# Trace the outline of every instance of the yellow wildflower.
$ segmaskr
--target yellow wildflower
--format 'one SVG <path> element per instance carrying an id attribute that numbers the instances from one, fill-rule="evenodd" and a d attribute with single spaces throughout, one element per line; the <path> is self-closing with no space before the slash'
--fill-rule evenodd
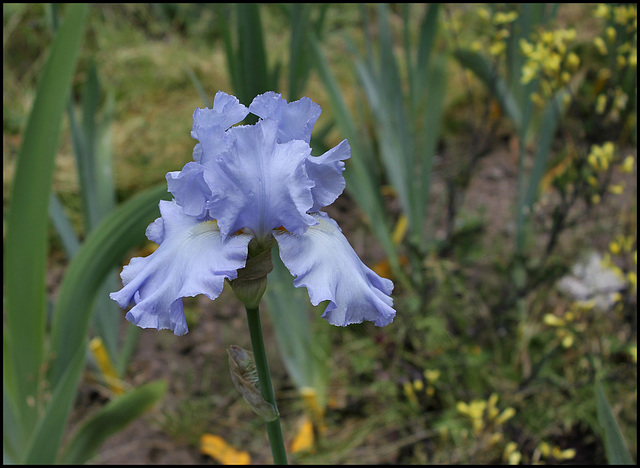
<path id="1" fill-rule="evenodd" d="M 426 369 L 423 373 L 425 377 L 429 382 L 433 383 L 438 379 L 440 375 L 440 371 L 436 369 L 432 370 Z"/>
<path id="2" fill-rule="evenodd" d="M 490 46 L 489 51 L 490 54 L 496 56 L 500 55 L 506 50 L 506 46 L 505 42 L 501 41 L 496 41 Z"/>
<path id="3" fill-rule="evenodd" d="M 513 417 L 516 413 L 515 409 L 511 407 L 508 407 L 498 416 L 496 420 L 496 424 L 501 425 Z"/>
<path id="4" fill-rule="evenodd" d="M 405 396 L 415 405 L 419 405 L 419 402 L 415 393 L 412 385 L 411 382 L 407 381 L 403 384 L 403 388 Z"/>
<path id="5" fill-rule="evenodd" d="M 478 16 L 482 19 L 485 20 L 489 20 L 490 18 L 490 13 L 488 9 L 483 7 L 477 9 Z"/>
<path id="6" fill-rule="evenodd" d="M 598 50 L 600 54 L 605 55 L 608 53 L 607 47 L 604 41 L 601 37 L 598 36 L 594 38 L 593 42 L 597 50 Z"/>
<path id="7" fill-rule="evenodd" d="M 555 36 L 553 31 L 544 31 L 540 37 L 543 43 L 550 45 L 554 42 Z"/>
<path id="8" fill-rule="evenodd" d="M 462 401 L 459 401 L 456 406 L 458 412 L 465 415 L 469 415 L 469 405 Z"/>
<path id="9" fill-rule="evenodd" d="M 565 349 L 569 348 L 573 345 L 574 339 L 574 338 L 573 334 L 569 333 L 567 333 L 567 334 L 562 340 L 562 345 Z"/>
<path id="10" fill-rule="evenodd" d="M 628 62 L 630 67 L 635 68 L 637 65 L 637 50 L 636 48 L 632 48 L 629 53 L 629 55 Z"/>
<path id="11" fill-rule="evenodd" d="M 422 391 L 424 387 L 424 384 L 422 380 L 418 379 L 417 379 L 413 381 L 413 386 L 416 391 Z"/>
<path id="12" fill-rule="evenodd" d="M 617 64 L 619 68 L 623 68 L 627 65 L 627 61 L 625 57 L 621 55 L 618 55 L 617 58 Z"/>
<path id="13" fill-rule="evenodd" d="M 596 114 L 600 115 L 604 113 L 606 107 L 607 99 L 606 95 L 604 94 L 600 94 L 596 99 L 596 103 L 595 110 Z"/>
<path id="14" fill-rule="evenodd" d="M 609 247 L 610 252 L 614 255 L 618 255 L 620 253 L 621 249 L 620 244 L 614 240 L 610 242 Z"/>
<path id="15" fill-rule="evenodd" d="M 524 54 L 524 55 L 529 56 L 533 54 L 534 50 L 534 46 L 523 38 L 521 38 L 519 44 L 521 49 Z"/>
<path id="16" fill-rule="evenodd" d="M 547 325 L 557 327 L 563 326 L 565 325 L 565 321 L 561 318 L 551 313 L 547 313 L 543 318 L 543 322 Z"/>
<path id="17" fill-rule="evenodd" d="M 504 449 L 503 456 L 505 460 L 509 460 L 512 454 L 517 451 L 517 443 L 512 441 L 506 444 Z"/>
<path id="18" fill-rule="evenodd" d="M 513 11 L 509 12 L 498 12 L 494 15 L 493 20 L 494 24 L 498 25 L 499 24 L 505 24 L 510 23 L 514 21 L 518 18 L 518 16 L 517 12 Z"/>
<path id="19" fill-rule="evenodd" d="M 554 53 L 549 54 L 546 61 L 544 62 L 544 66 L 547 71 L 553 74 L 557 73 L 559 71 L 561 63 L 561 58 L 559 54 L 554 52 Z"/>
<path id="20" fill-rule="evenodd" d="M 575 52 L 571 52 L 567 55 L 566 60 L 567 66 L 570 70 L 574 71 L 578 69 L 580 63 L 580 59 L 578 55 Z"/>
<path id="21" fill-rule="evenodd" d="M 522 68 L 522 73 L 521 82 L 522 84 L 526 84 L 532 81 L 536 78 L 537 74 L 537 67 L 530 63 L 526 63 Z"/>
<path id="22" fill-rule="evenodd" d="M 562 450 L 561 451 L 559 447 L 554 447 L 551 453 L 553 457 L 557 460 L 565 460 L 574 458 L 576 454 L 576 450 L 574 449 L 570 449 Z"/>
<path id="23" fill-rule="evenodd" d="M 493 434 L 492 434 L 489 440 L 489 446 L 494 446 L 503 440 L 503 435 L 501 432 L 497 432 Z"/>
<path id="24" fill-rule="evenodd" d="M 624 184 L 620 183 L 622 184 L 617 184 L 609 186 L 609 191 L 614 194 L 619 195 L 623 193 L 624 191 Z"/>
<path id="25" fill-rule="evenodd" d="M 632 155 L 628 155 L 624 160 L 621 166 L 621 168 L 622 172 L 627 173 L 632 173 L 635 165 L 635 159 Z"/>
<path id="26" fill-rule="evenodd" d="M 534 93 L 536 92 L 532 93 L 530 97 L 532 102 L 537 106 L 539 107 L 543 107 L 545 105 L 545 101 L 539 93 Z"/>
<path id="27" fill-rule="evenodd" d="M 606 4 L 598 4 L 594 13 L 594 16 L 600 18 L 605 19 L 609 18 L 611 14 L 611 10 L 609 6 Z"/>

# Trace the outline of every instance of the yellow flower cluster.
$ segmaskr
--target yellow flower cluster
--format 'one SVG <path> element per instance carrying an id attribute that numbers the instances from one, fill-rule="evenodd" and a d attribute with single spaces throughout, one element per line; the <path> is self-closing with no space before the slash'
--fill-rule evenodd
<path id="1" fill-rule="evenodd" d="M 570 449 L 564 449 L 564 450 L 557 446 L 551 446 L 548 442 L 542 441 L 535 449 L 531 460 L 532 464 L 539 464 L 543 458 L 552 458 L 556 461 L 562 461 L 572 459 L 576 456 L 576 450 L 572 448 Z"/>
<path id="2" fill-rule="evenodd" d="M 418 379 L 412 381 L 406 381 L 403 385 L 403 391 L 408 400 L 412 402 L 415 406 L 419 405 L 418 393 L 424 392 L 428 397 L 432 397 L 435 393 L 435 382 L 440 378 L 440 371 L 436 369 L 426 369 L 424 372 L 425 381 Z"/>
<path id="3" fill-rule="evenodd" d="M 622 159 L 617 156 L 615 145 L 611 142 L 606 142 L 601 145 L 592 145 L 590 152 L 587 157 L 587 161 L 590 168 L 593 172 L 585 178 L 589 184 L 597 192 L 591 195 L 591 203 L 596 204 L 600 203 L 601 185 L 597 175 L 610 171 L 608 170 L 613 166 L 623 173 L 628 174 L 633 172 L 635 165 L 635 156 L 629 155 Z M 625 184 L 623 180 L 621 182 L 609 185 L 607 189 L 612 194 L 619 195 L 623 193 L 625 189 Z"/>
<path id="4" fill-rule="evenodd" d="M 524 38 L 520 40 L 520 49 L 527 59 L 522 68 L 521 84 L 525 85 L 536 79 L 540 79 L 540 84 L 544 97 L 549 98 L 558 90 L 566 86 L 580 66 L 580 59 L 577 54 L 568 50 L 568 46 L 576 37 L 576 31 L 572 29 L 560 29 L 552 31 L 541 31 L 535 34 L 530 42 Z M 541 103 L 544 98 L 534 92 L 532 99 L 537 103 Z"/>
<path id="5" fill-rule="evenodd" d="M 517 465 L 520 463 L 522 456 L 521 452 L 517 448 L 517 443 L 512 441 L 512 442 L 507 443 L 503 452 L 503 459 L 510 465 Z"/>
<path id="6" fill-rule="evenodd" d="M 601 55 L 606 56 L 614 54 L 615 58 L 615 66 L 620 71 L 637 68 L 637 9 L 635 5 L 623 5 L 615 6 L 607 4 L 599 4 L 594 12 L 595 17 L 606 20 L 607 24 L 602 35 L 596 36 L 593 40 L 593 44 L 597 52 Z M 607 81 L 615 75 L 607 67 L 600 70 L 598 81 L 603 81 L 595 86 L 599 94 L 596 99 L 596 114 L 603 115 L 607 109 L 611 112 L 610 116 L 615 122 L 619 117 L 620 112 L 626 108 L 629 99 L 627 94 L 618 86 L 609 85 L 607 89 L 603 89 Z"/>
<path id="7" fill-rule="evenodd" d="M 557 446 L 552 446 L 546 442 L 542 441 L 534 451 L 531 462 L 531 464 L 541 464 L 543 458 L 551 458 L 557 461 L 562 461 L 572 459 L 576 456 L 576 449 L 567 449 L 563 450 Z M 516 442 L 510 442 L 505 447 L 503 454 L 504 461 L 511 465 L 515 465 L 519 464 L 522 458 L 521 452 L 517 450 L 517 446 Z"/>
<path id="8" fill-rule="evenodd" d="M 622 5 L 598 4 L 594 13 L 595 17 L 607 20 L 611 20 L 614 24 L 626 27 L 629 33 L 630 32 L 637 28 L 637 9 L 635 4 Z"/>
<path id="9" fill-rule="evenodd" d="M 491 40 L 489 44 L 484 44 L 480 41 L 474 41 L 471 45 L 471 49 L 478 51 L 487 45 L 489 54 L 495 57 L 502 56 L 506 51 L 507 46 L 506 41 L 510 35 L 510 24 L 517 20 L 519 14 L 515 11 L 500 11 L 496 12 L 492 15 L 488 9 L 482 7 L 477 10 L 478 16 L 493 27 L 496 32 L 491 34 Z"/>
<path id="10" fill-rule="evenodd" d="M 606 142 L 602 145 L 592 145 L 591 150 L 587 158 L 589 165 L 597 172 L 606 172 L 609 168 L 615 157 L 615 145 L 611 142 Z"/>
<path id="11" fill-rule="evenodd" d="M 458 402 L 456 407 L 458 412 L 470 418 L 475 435 L 480 435 L 487 426 L 492 425 L 496 428 L 500 428 L 503 424 L 514 416 L 516 412 L 514 408 L 508 407 L 501 412 L 497 408 L 498 395 L 493 392 L 487 401 L 476 399 L 468 403 L 462 401 Z M 502 432 L 493 433 L 490 443 L 495 443 L 502 439 Z"/>
<path id="12" fill-rule="evenodd" d="M 625 262 L 625 258 L 633 257 L 633 265 L 637 266 L 637 252 L 636 247 L 637 239 L 633 236 L 618 235 L 609 243 L 609 253 L 603 257 L 603 265 L 613 271 L 618 277 L 629 285 L 629 293 L 635 294 L 637 286 L 637 273 L 632 268 L 629 261 Z M 612 256 L 622 258 L 621 264 L 627 263 L 627 267 L 624 269 L 619 266 L 613 261 Z M 622 300 L 621 294 L 618 294 L 620 300 Z"/>
<path id="13" fill-rule="evenodd" d="M 569 348 L 574 344 L 576 332 L 580 333 L 586 330 L 587 326 L 586 322 L 579 320 L 583 318 L 585 312 L 591 310 L 596 305 L 592 299 L 588 301 L 577 301 L 571 304 L 570 308 L 559 315 L 552 313 L 547 313 L 543 318 L 543 323 L 548 326 L 556 329 L 556 334 L 563 348 Z"/>

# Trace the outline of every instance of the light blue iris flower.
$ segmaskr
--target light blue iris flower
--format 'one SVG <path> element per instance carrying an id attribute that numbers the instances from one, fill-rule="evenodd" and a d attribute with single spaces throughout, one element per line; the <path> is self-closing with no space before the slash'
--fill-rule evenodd
<path id="1" fill-rule="evenodd" d="M 257 96 L 248 109 L 233 96 L 218 91 L 212 109 L 195 109 L 191 136 L 198 141 L 193 152 L 193 161 L 186 164 L 182 170 L 167 174 L 168 189 L 175 199 L 160 202 L 160 217 L 147 227 L 146 236 L 160 246 L 146 258 L 133 258 L 121 273 L 124 288 L 110 295 L 123 308 L 135 303 L 125 318 L 143 328 L 170 329 L 178 336 L 188 332 L 181 298 L 203 294 L 214 300 L 222 291 L 225 279 L 234 280 L 247 261 L 249 242 L 253 239 L 264 243 L 271 235 L 278 244 L 282 261 L 294 277 L 294 286 L 307 288 L 312 304 L 328 301 L 323 317 L 331 324 L 341 326 L 369 321 L 380 327 L 391 323 L 395 315 L 391 294 L 394 283 L 379 276 L 362 263 L 334 220 L 319 210 L 334 201 L 344 190 L 344 161 L 350 157 L 350 147 L 346 140 L 320 156 L 311 156 L 310 140 L 312 129 L 321 112 L 321 107 L 306 97 L 288 104 L 278 93 L 270 92 Z M 245 118 L 250 111 L 261 119 L 254 125 L 234 126 Z"/>

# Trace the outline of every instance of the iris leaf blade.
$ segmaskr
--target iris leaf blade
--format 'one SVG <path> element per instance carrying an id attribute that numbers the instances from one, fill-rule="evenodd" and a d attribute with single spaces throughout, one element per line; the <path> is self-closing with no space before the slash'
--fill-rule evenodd
<path id="1" fill-rule="evenodd" d="M 60 462 L 68 465 L 84 464 L 94 457 L 101 446 L 107 438 L 121 430 L 134 420 L 141 416 L 163 397 L 167 389 L 167 383 L 163 381 L 154 381 L 131 390 L 113 400 L 94 414 L 77 429 L 61 457 Z"/>
<path id="2" fill-rule="evenodd" d="M 36 422 L 36 405 L 28 405 L 27 400 L 36 398 L 41 364 L 43 358 L 46 302 L 45 280 L 48 225 L 48 217 L 41 214 L 48 212 L 55 157 L 59 139 L 62 117 L 68 99 L 71 81 L 74 72 L 84 28 L 87 4 L 69 4 L 65 20 L 55 38 L 38 84 L 34 103 L 28 119 L 18 156 L 7 220 L 7 230 L 4 253 L 6 326 L 9 343 L 7 350 L 12 361 L 9 367 L 15 374 L 15 386 L 12 390 L 17 395 L 22 419 L 26 433 L 30 432 Z"/>
<path id="3" fill-rule="evenodd" d="M 619 426 L 602 388 L 600 381 L 596 379 L 596 396 L 598 420 L 601 427 L 605 441 L 606 454 L 608 462 L 613 465 L 632 465 L 633 463 Z"/>

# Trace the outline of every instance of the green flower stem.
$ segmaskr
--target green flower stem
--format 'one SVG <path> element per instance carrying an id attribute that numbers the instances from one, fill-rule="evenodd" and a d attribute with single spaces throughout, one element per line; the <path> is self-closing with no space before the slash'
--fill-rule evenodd
<path id="1" fill-rule="evenodd" d="M 259 383 L 262 394 L 265 400 L 271 404 L 277 411 L 277 407 L 269 371 L 265 350 L 258 307 L 252 308 L 246 307 L 250 336 Z M 279 416 L 273 421 L 265 423 L 275 465 L 276 464 L 287 464 L 287 460 Z"/>

